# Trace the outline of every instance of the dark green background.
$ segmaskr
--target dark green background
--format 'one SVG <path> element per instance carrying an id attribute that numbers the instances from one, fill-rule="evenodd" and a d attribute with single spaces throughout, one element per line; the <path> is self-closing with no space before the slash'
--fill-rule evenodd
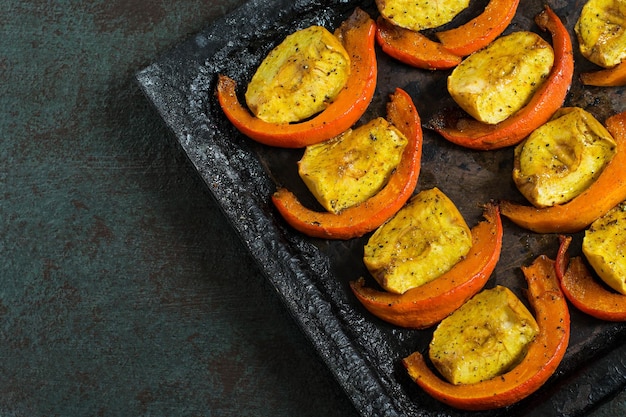
<path id="1" fill-rule="evenodd" d="M 243 0 L 154 2 L 120 0 L 83 2 L 8 0 L 0 4 L 0 188 L 0 416 L 357 416 L 353 408 L 242 247 L 210 196 L 135 83 L 134 74 L 180 42 L 238 6 Z M 625 394 L 597 410 L 595 417 L 625 415 Z"/>

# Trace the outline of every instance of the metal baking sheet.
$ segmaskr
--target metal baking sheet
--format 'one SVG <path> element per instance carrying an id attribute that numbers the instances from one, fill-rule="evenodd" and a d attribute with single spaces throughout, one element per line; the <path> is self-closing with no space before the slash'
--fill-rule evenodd
<path id="1" fill-rule="evenodd" d="M 357 6 L 377 17 L 374 1 L 326 0 L 252 0 L 165 54 L 136 75 L 141 88 L 154 105 L 272 285 L 361 414 L 365 416 L 512 416 L 516 415 L 551 416 L 571 416 L 582 415 L 626 386 L 626 346 L 620 345 L 626 333 L 626 324 L 596 321 L 572 308 L 572 334 L 567 354 L 554 376 L 535 394 L 508 409 L 466 414 L 433 400 L 408 378 L 400 360 L 415 350 L 425 350 L 433 330 L 407 330 L 388 325 L 366 312 L 349 291 L 349 281 L 368 274 L 362 263 L 363 246 L 368 236 L 344 242 L 308 238 L 288 227 L 274 209 L 269 198 L 279 184 L 288 186 L 305 200 L 306 190 L 297 175 L 296 163 L 303 151 L 278 149 L 260 145 L 241 135 L 224 117 L 214 95 L 217 73 L 227 74 L 244 87 L 267 52 L 291 32 L 316 23 L 334 30 Z M 513 148 L 487 152 L 471 151 L 452 145 L 431 131 L 425 130 L 421 173 L 416 191 L 437 186 L 457 204 L 471 228 L 481 219 L 480 204 L 495 198 L 523 201 L 511 179 Z M 391 59 L 378 49 L 379 78 L 376 94 L 362 121 L 382 114 L 389 95 L 398 86 L 411 94 L 423 121 L 451 102 L 446 91 L 447 71 L 428 71 L 412 68 Z M 487 285 L 504 284 L 523 297 L 524 280 L 519 267 L 530 263 L 538 254 L 556 255 L 558 236 L 527 233 L 504 219 L 505 231 L 501 260 Z M 613 114 L 624 110 L 624 88 L 583 88 L 577 80 L 578 72 L 594 67 L 576 52 L 576 75 L 565 105 L 584 107 L 602 121 Z M 533 17 L 543 9 L 544 0 L 525 0 L 507 31 L 532 30 L 551 40 L 534 25 Z M 547 2 L 567 25 L 576 50 L 573 27 L 584 1 L 553 0 Z M 487 0 L 472 0 L 470 7 L 449 24 L 455 26 L 480 12 Z"/>

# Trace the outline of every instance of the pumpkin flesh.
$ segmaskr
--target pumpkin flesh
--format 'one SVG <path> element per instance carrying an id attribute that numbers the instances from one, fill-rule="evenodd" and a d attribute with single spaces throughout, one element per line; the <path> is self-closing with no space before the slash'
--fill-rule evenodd
<path id="1" fill-rule="evenodd" d="M 548 77 L 524 107 L 500 123 L 494 124 L 483 123 L 467 115 L 448 111 L 442 112 L 429 121 L 428 125 L 448 141 L 470 149 L 481 150 L 494 150 L 518 144 L 535 129 L 547 122 L 554 113 L 561 107 L 570 88 L 574 70 L 574 65 L 572 45 L 569 33 L 559 18 L 547 5 L 544 10 L 536 17 L 535 21 L 541 29 L 550 31 L 552 38 L 552 45 L 554 52 L 554 63 Z"/>
<path id="2" fill-rule="evenodd" d="M 347 83 L 332 102 L 320 113 L 310 119 L 296 123 L 270 123 L 256 117 L 241 104 L 237 96 L 237 86 L 234 80 L 223 74 L 219 74 L 216 92 L 219 103 L 227 118 L 241 133 L 258 142 L 271 146 L 290 148 L 300 148 L 335 137 L 349 128 L 361 117 L 371 102 L 376 87 L 377 75 L 377 64 L 374 46 L 376 25 L 366 12 L 357 8 L 351 16 L 335 31 L 335 35 L 340 39 L 350 57 L 350 73 Z"/>
<path id="3" fill-rule="evenodd" d="M 609 117 L 605 122 L 605 126 L 615 141 L 617 146 L 616 153 L 597 178 L 587 189 L 566 203 L 543 208 L 539 208 L 508 201 L 500 201 L 501 213 L 519 226 L 538 233 L 573 233 L 581 231 L 622 201 L 626 200 L 626 172 L 623 168 L 626 164 L 626 111 Z"/>
<path id="4" fill-rule="evenodd" d="M 485 219 L 472 228 L 471 232 L 473 244 L 465 258 L 453 266 L 451 270 L 430 282 L 401 294 L 396 294 L 364 286 L 366 281 L 362 278 L 350 283 L 351 288 L 356 297 L 368 311 L 377 317 L 389 323 L 403 327 L 420 329 L 429 327 L 437 323 L 461 306 L 464 302 L 483 288 L 494 270 L 501 253 L 503 231 L 501 219 L 497 205 L 490 203 L 485 206 L 483 215 Z"/>
<path id="5" fill-rule="evenodd" d="M 361 203 L 347 208 L 336 214 L 328 211 L 315 211 L 304 206 L 292 192 L 283 187 L 279 188 L 272 196 L 272 201 L 279 212 L 291 227 L 309 236 L 330 239 L 349 239 L 361 236 L 375 229 L 396 213 L 412 195 L 419 177 L 422 148 L 422 134 L 420 118 L 411 98 L 404 90 L 397 88 L 387 106 L 387 120 L 402 132 L 408 141 L 398 165 L 383 188 L 375 195 Z"/>
<path id="6" fill-rule="evenodd" d="M 541 254 L 530 266 L 521 267 L 528 284 L 528 300 L 533 310 L 539 326 L 539 332 L 534 340 L 529 345 L 527 353 L 519 364 L 509 371 L 492 379 L 471 384 L 455 385 L 441 379 L 436 373 L 432 371 L 421 353 L 416 351 L 402 361 L 410 376 L 423 390 L 436 399 L 453 407 L 464 410 L 486 410 L 504 407 L 511 405 L 527 397 L 539 389 L 555 372 L 563 357 L 569 342 L 570 328 L 570 316 L 566 300 L 561 291 L 555 269 L 555 262 Z"/>

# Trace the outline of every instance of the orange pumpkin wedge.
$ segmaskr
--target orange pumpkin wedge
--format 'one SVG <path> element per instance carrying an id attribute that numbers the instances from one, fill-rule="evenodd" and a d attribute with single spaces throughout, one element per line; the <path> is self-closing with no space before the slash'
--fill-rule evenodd
<path id="1" fill-rule="evenodd" d="M 432 70 L 440 70 L 452 68 L 459 64 L 462 60 L 461 56 L 455 54 L 446 49 L 438 42 L 432 40 L 419 32 L 399 27 L 379 16 L 377 21 L 376 40 L 385 53 L 399 61 L 417 68 Z"/>
<path id="2" fill-rule="evenodd" d="M 626 296 L 613 291 L 601 284 L 592 274 L 581 257 L 569 258 L 568 249 L 573 237 L 560 235 L 560 244 L 556 259 L 557 273 L 563 292 L 569 301 L 579 310 L 593 317 L 607 321 L 626 321 Z"/>
<path id="3" fill-rule="evenodd" d="M 552 36 L 552 43 L 555 56 L 554 63 L 550 73 L 539 89 L 535 93 L 527 105 L 505 120 L 494 125 L 481 122 L 467 115 L 447 111 L 437 115 L 429 122 L 429 126 L 450 142 L 454 143 L 467 148 L 479 150 L 490 150 L 503 148 L 517 144 L 538 127 L 547 122 L 556 110 L 562 106 L 572 81 L 574 66 L 572 44 L 569 34 L 559 18 L 548 5 L 534 20 L 542 30 L 548 30 Z"/>
<path id="4" fill-rule="evenodd" d="M 617 147 L 616 153 L 596 180 L 583 192 L 568 202 L 563 204 L 542 208 L 505 201 L 500 202 L 501 214 L 520 226 L 538 233 L 574 233 L 582 230 L 588 226 L 595 220 L 622 201 L 626 200 L 626 172 L 624 168 L 626 164 L 626 111 L 609 117 L 605 122 L 606 128 L 616 141 Z"/>
<path id="5" fill-rule="evenodd" d="M 580 79 L 584 85 L 604 87 L 622 86 L 626 85 L 626 60 L 623 60 L 617 65 L 611 68 L 588 72 L 580 73 Z"/>
<path id="6" fill-rule="evenodd" d="M 501 249 L 503 231 L 498 206 L 488 202 L 484 210 L 485 221 L 480 222 L 472 230 L 473 244 L 468 254 L 449 271 L 429 283 L 409 290 L 403 294 L 396 294 L 365 287 L 363 278 L 350 282 L 351 290 L 368 311 L 386 322 L 402 327 L 420 329 L 429 327 L 441 321 L 484 287 L 499 260 Z"/>
<path id="7" fill-rule="evenodd" d="M 455 28 L 439 32 L 435 34 L 445 49 L 458 56 L 466 56 L 485 47 L 498 37 L 509 25 L 516 13 L 520 0 L 490 0 L 482 13 L 473 19 L 462 25 Z"/>
<path id="8" fill-rule="evenodd" d="M 416 352 L 404 359 L 403 363 L 412 379 L 426 392 L 434 398 L 455 408 L 465 410 L 487 410 L 509 406 L 527 397 L 537 390 L 553 375 L 561 361 L 569 344 L 570 328 L 570 317 L 567 302 L 560 288 L 555 269 L 555 262 L 544 255 L 540 255 L 530 266 L 521 267 L 528 284 L 528 300 L 535 313 L 540 330 L 535 339 L 531 342 L 527 353 L 520 363 L 511 370 L 499 376 L 478 383 L 454 385 L 442 379 L 432 371 L 421 353 Z"/>
<path id="9" fill-rule="evenodd" d="M 254 140 L 267 145 L 288 148 L 300 148 L 329 139 L 342 133 L 359 120 L 371 102 L 376 87 L 377 77 L 377 64 L 374 45 L 376 24 L 365 11 L 357 8 L 349 18 L 335 31 L 335 35 L 340 39 L 350 56 L 350 75 L 346 84 L 332 103 L 319 114 L 308 120 L 296 123 L 268 123 L 254 116 L 240 102 L 237 97 L 235 80 L 223 75 L 219 75 L 217 85 L 217 98 L 227 118 L 240 132 Z"/>
<path id="10" fill-rule="evenodd" d="M 413 193 L 419 176 L 422 150 L 422 133 L 419 115 L 411 98 L 404 90 L 397 88 L 390 98 L 387 108 L 387 120 L 401 131 L 408 140 L 399 163 L 384 187 L 375 195 L 361 203 L 347 208 L 336 214 L 328 211 L 323 212 L 312 210 L 304 206 L 293 193 L 285 188 L 280 188 L 272 195 L 272 201 L 287 223 L 297 230 L 309 236 L 330 239 L 349 239 L 360 236 L 375 229 L 391 217 L 403 206 Z"/>

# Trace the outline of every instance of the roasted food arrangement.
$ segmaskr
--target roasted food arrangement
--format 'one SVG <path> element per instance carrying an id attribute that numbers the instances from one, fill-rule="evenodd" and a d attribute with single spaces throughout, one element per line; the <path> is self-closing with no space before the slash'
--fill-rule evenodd
<path id="1" fill-rule="evenodd" d="M 433 397 L 456 408 L 474 410 L 504 407 L 531 395 L 554 373 L 568 345 L 570 320 L 566 298 L 580 310 L 607 320 L 626 320 L 626 270 L 621 230 L 626 227 L 623 205 L 626 198 L 626 183 L 622 176 L 626 113 L 615 114 L 605 122 L 606 127 L 583 109 L 562 107 L 574 74 L 573 44 L 559 17 L 547 6 L 536 15 L 536 25 L 552 35 L 552 46 L 535 32 L 517 31 L 502 36 L 519 3 L 492 0 L 471 25 L 481 28 L 481 36 L 456 35 L 470 38 L 473 47 L 462 47 L 451 31 L 437 32 L 438 42 L 427 38 L 419 32 L 448 23 L 469 4 L 452 0 L 440 9 L 427 2 L 410 4 L 398 0 L 376 2 L 380 15 L 376 21 L 359 8 L 332 34 L 322 27 L 308 27 L 289 36 L 266 57 L 246 89 L 247 109 L 237 101 L 236 84 L 221 74 L 216 94 L 226 115 L 243 134 L 266 145 L 281 147 L 307 147 L 298 165 L 300 176 L 324 210 L 312 210 L 301 203 L 295 195 L 281 186 L 271 198 L 284 219 L 298 231 L 316 238 L 351 239 L 373 231 L 364 249 L 363 262 L 381 289 L 367 288 L 362 277 L 350 283 L 353 293 L 370 313 L 394 325 L 412 328 L 436 326 L 429 352 L 434 372 L 418 351 L 402 360 L 411 378 Z M 485 221 L 470 229 L 452 201 L 437 188 L 415 192 L 420 169 L 422 124 L 411 97 L 399 88 L 390 98 L 386 117 L 352 128 L 366 111 L 376 86 L 375 38 L 385 53 L 415 68 L 434 70 L 453 68 L 448 78 L 448 92 L 465 115 L 446 111 L 431 121 L 430 127 L 456 145 L 485 152 L 515 145 L 513 180 L 530 205 L 501 201 L 485 201 Z M 556 261 L 541 254 L 531 266 L 520 265 L 528 282 L 529 301 L 536 319 L 507 287 L 484 288 L 499 257 L 502 241 L 501 215 L 536 233 L 575 233 L 588 227 L 582 249 L 597 276 L 612 288 L 604 290 L 579 257 L 569 260 L 567 252 L 571 238 L 563 236 Z M 626 4 L 616 1 L 588 0 L 575 27 L 582 55 L 615 74 L 626 56 Z M 489 16 L 501 25 L 488 31 L 481 21 Z M 612 75 L 609 86 L 624 82 Z M 586 85 L 591 74 L 583 74 Z"/>
<path id="2" fill-rule="evenodd" d="M 488 410 L 511 406 L 539 390 L 558 368 L 570 343 L 571 308 L 602 321 L 626 321 L 626 115 L 625 109 L 599 121 L 590 109 L 565 105 L 573 83 L 596 88 L 614 88 L 626 85 L 626 0 L 589 0 L 582 5 L 573 31 L 569 31 L 558 14 L 547 5 L 535 12 L 533 31 L 510 28 L 521 2 L 513 0 L 489 0 L 481 12 L 454 28 L 449 27 L 471 1 L 449 0 L 445 2 L 377 0 L 374 14 L 357 7 L 337 28 L 312 26 L 298 30 L 276 44 L 245 85 L 239 85 L 227 74 L 219 74 L 215 93 L 224 115 L 241 134 L 271 151 L 302 150 L 295 171 L 309 193 L 306 200 L 281 183 L 267 198 L 287 226 L 313 239 L 361 242 L 365 275 L 351 277 L 348 289 L 367 314 L 366 319 L 377 320 L 405 329 L 433 329 L 428 349 L 398 359 L 415 385 L 444 404 L 460 410 Z M 481 208 L 483 219 L 473 224 L 467 221 L 452 199 L 438 187 L 419 187 L 424 129 L 435 132 L 440 140 L 467 153 L 509 152 L 512 168 L 508 179 L 520 192 L 517 201 L 497 197 L 473 203 Z M 371 117 L 381 55 L 398 62 L 404 71 L 445 72 L 450 107 L 438 110 L 425 121 L 418 112 L 419 94 L 398 87 L 387 96 L 386 113 Z M 532 262 L 516 266 L 524 277 L 527 297 L 520 298 L 491 276 L 499 261 L 505 236 L 503 221 L 535 234 L 559 236 L 553 253 L 536 253 Z M 599 68 L 575 78 L 576 54 Z M 579 245 L 576 256 L 569 257 L 573 242 Z"/>

